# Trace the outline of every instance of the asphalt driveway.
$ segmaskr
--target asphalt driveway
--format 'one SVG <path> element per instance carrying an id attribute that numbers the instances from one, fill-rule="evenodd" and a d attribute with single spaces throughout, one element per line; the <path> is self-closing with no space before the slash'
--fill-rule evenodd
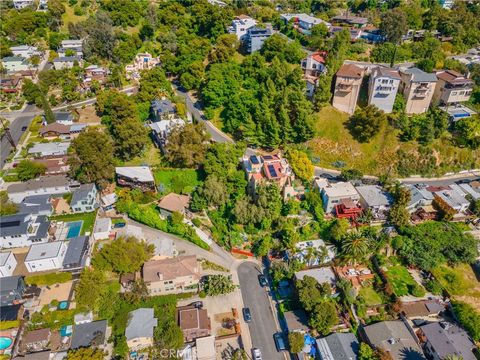
<path id="1" fill-rule="evenodd" d="M 264 360 L 285 360 L 287 357 L 287 353 L 283 353 L 277 352 L 273 338 L 273 336 L 278 330 L 266 290 L 259 285 L 258 276 L 260 273 L 260 265 L 252 262 L 245 262 L 238 266 L 238 272 L 240 287 L 245 307 L 249 307 L 252 315 L 252 320 L 249 324 L 250 333 L 252 342 L 252 346 L 260 349 Z"/>

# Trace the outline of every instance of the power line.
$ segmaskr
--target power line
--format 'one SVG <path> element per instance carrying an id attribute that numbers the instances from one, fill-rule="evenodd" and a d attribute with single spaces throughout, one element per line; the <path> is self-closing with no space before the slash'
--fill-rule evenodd
<path id="1" fill-rule="evenodd" d="M 0 117 L 0 120 L 2 124 L 2 129 L 4 130 L 4 134 L 7 138 L 7 139 L 13 148 L 16 149 L 16 145 L 14 140 L 12 136 L 11 135 L 10 130 L 8 126 L 8 121 L 6 126 L 6 123 L 5 125 L 6 119 L 2 117 Z"/>

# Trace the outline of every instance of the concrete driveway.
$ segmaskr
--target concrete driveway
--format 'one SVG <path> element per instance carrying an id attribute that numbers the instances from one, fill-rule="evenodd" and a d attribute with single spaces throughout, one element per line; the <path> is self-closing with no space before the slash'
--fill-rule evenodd
<path id="1" fill-rule="evenodd" d="M 280 331 L 276 319 L 276 315 L 270 304 L 270 300 L 266 289 L 261 287 L 258 281 L 258 276 L 262 271 L 259 264 L 252 262 L 244 262 L 238 266 L 238 274 L 244 305 L 245 307 L 249 307 L 252 315 L 252 320 L 249 326 L 252 342 L 252 346 L 260 349 L 262 354 L 262 358 L 267 360 L 283 360 L 287 359 L 287 352 L 277 352 L 273 337 L 274 333 Z"/>

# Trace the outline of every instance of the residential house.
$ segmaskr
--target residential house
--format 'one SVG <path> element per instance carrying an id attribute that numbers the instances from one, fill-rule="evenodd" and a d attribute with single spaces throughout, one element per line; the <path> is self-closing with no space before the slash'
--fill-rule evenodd
<path id="1" fill-rule="evenodd" d="M 354 186 L 349 182 L 343 182 L 331 183 L 324 179 L 316 179 L 314 185 L 319 191 L 321 195 L 323 201 L 324 209 L 326 213 L 342 213 L 340 208 L 350 204 L 344 202 L 342 203 L 343 200 L 348 200 L 354 203 L 354 207 L 358 208 L 360 213 L 363 210 L 358 205 L 358 201 L 360 200 L 360 196 Z"/>
<path id="2" fill-rule="evenodd" d="M 13 252 L 4 252 L 0 253 L 0 277 L 8 277 L 12 276 L 17 264 L 17 262 Z"/>
<path id="3" fill-rule="evenodd" d="M 459 183 L 457 184 L 460 189 L 468 196 L 472 197 L 473 200 L 480 200 L 480 183 L 477 181 L 473 181 L 469 183 Z"/>
<path id="4" fill-rule="evenodd" d="M 141 70 L 148 70 L 160 65 L 160 61 L 159 58 L 154 58 L 151 54 L 147 53 L 140 53 L 136 55 L 136 56 L 132 64 L 129 64 L 125 67 L 127 79 L 139 79 Z"/>
<path id="5" fill-rule="evenodd" d="M 295 280 L 303 280 L 306 275 L 313 278 L 320 284 L 329 284 L 334 290 L 336 283 L 336 278 L 335 274 L 330 267 L 323 267 L 319 268 L 316 268 L 304 270 L 299 271 L 295 272 Z"/>
<path id="6" fill-rule="evenodd" d="M 48 216 L 52 215 L 53 209 L 51 202 L 51 197 L 48 193 L 44 195 L 34 195 L 25 197 L 21 203 L 18 206 L 19 213 L 22 213 L 36 215 L 43 215 Z"/>
<path id="7" fill-rule="evenodd" d="M 34 0 L 13 0 L 13 5 L 15 9 L 20 10 L 18 9 L 23 9 L 27 7 L 32 7 L 34 4 Z"/>
<path id="8" fill-rule="evenodd" d="M 430 317 L 436 317 L 445 310 L 445 306 L 441 304 L 439 300 L 435 299 L 430 300 L 424 300 L 408 302 L 402 302 L 401 309 L 401 313 L 410 320 L 415 318 L 419 318 L 424 319 Z"/>
<path id="9" fill-rule="evenodd" d="M 75 314 L 74 317 L 74 323 L 75 325 L 86 324 L 93 322 L 94 318 L 92 310 L 88 312 Z"/>
<path id="10" fill-rule="evenodd" d="M 162 198 L 158 203 L 159 210 L 161 215 L 166 218 L 171 216 L 175 212 L 182 213 L 180 214 L 187 215 L 188 213 L 189 204 L 190 200 L 190 196 L 186 195 L 182 195 L 174 193 L 169 193 Z"/>
<path id="11" fill-rule="evenodd" d="M 144 191 L 156 191 L 155 183 L 154 178 L 149 166 L 132 166 L 130 167 L 117 167 L 115 168 L 117 179 L 117 183 L 121 186 L 123 186 L 140 189 Z"/>
<path id="12" fill-rule="evenodd" d="M 432 101 L 433 105 L 442 105 L 449 106 L 458 104 L 469 100 L 472 93 L 473 92 L 474 82 L 463 75 L 453 70 L 446 70 L 435 73 L 438 80 L 433 96 Z"/>
<path id="13" fill-rule="evenodd" d="M 70 140 L 78 136 L 87 126 L 87 124 L 80 124 L 78 123 L 67 125 L 57 122 L 49 124 L 40 128 L 39 133 L 41 136 L 49 140 L 59 138 L 62 140 Z"/>
<path id="14" fill-rule="evenodd" d="M 224 7 L 228 5 L 224 2 L 219 0 L 207 0 L 209 4 L 221 7 Z"/>
<path id="15" fill-rule="evenodd" d="M 347 11 L 339 15 L 335 16 L 331 19 L 331 20 L 333 24 L 338 24 L 352 26 L 360 28 L 364 27 L 369 23 L 368 18 L 364 17 L 360 17 L 352 14 Z"/>
<path id="16" fill-rule="evenodd" d="M 285 320 L 285 324 L 289 332 L 309 332 L 308 320 L 308 316 L 306 312 L 302 309 L 297 309 L 295 310 L 288 311 L 283 314 Z"/>
<path id="17" fill-rule="evenodd" d="M 36 272 L 41 271 L 61 269 L 66 252 L 68 246 L 62 241 L 55 241 L 57 242 L 52 242 L 36 244 L 31 245 L 31 246 L 24 261 L 26 267 L 29 272 Z"/>
<path id="18" fill-rule="evenodd" d="M 237 36 L 238 40 L 243 41 L 245 40 L 247 34 L 247 30 L 257 25 L 257 21 L 250 17 L 245 15 L 237 15 L 232 22 L 231 26 L 227 29 L 230 34 L 234 34 Z"/>
<path id="19" fill-rule="evenodd" d="M 0 321 L 13 321 L 20 320 L 23 318 L 24 308 L 22 304 L 17 304 L 15 305 L 1 306 L 0 309 Z"/>
<path id="20" fill-rule="evenodd" d="M 17 93 L 20 89 L 21 91 L 22 78 L 21 76 L 7 75 L 0 75 L 0 91 L 4 92 L 5 93 Z"/>
<path id="21" fill-rule="evenodd" d="M 102 192 L 102 194 L 100 198 L 102 209 L 105 211 L 109 211 L 113 209 L 115 204 L 117 200 L 117 195 L 113 192 L 106 193 Z"/>
<path id="22" fill-rule="evenodd" d="M 44 328 L 42 329 L 32 330 L 27 332 L 23 337 L 22 341 L 22 345 L 26 350 L 26 351 L 30 353 L 37 352 L 44 350 L 46 350 L 50 342 L 52 334 L 50 328 Z"/>
<path id="23" fill-rule="evenodd" d="M 163 97 L 160 99 L 154 99 L 151 103 L 152 121 L 157 122 L 164 120 L 173 120 L 177 118 L 176 107 L 174 103 L 167 98 Z"/>
<path id="24" fill-rule="evenodd" d="M 99 204 L 97 198 L 97 194 L 98 192 L 95 184 L 91 183 L 89 184 L 83 184 L 73 192 L 72 199 L 70 203 L 71 208 L 74 213 L 90 212 L 93 211 L 99 207 Z"/>
<path id="25" fill-rule="evenodd" d="M 57 53 L 60 59 L 61 58 L 70 57 L 74 57 L 79 60 L 83 58 L 83 51 L 82 47 L 71 47 L 69 48 L 61 47 L 57 49 Z"/>
<path id="26" fill-rule="evenodd" d="M 61 43 L 61 47 L 65 49 L 74 49 L 83 48 L 83 40 L 81 39 L 68 39 L 66 40 L 62 40 Z"/>
<path id="27" fill-rule="evenodd" d="M 320 75 L 326 72 L 326 52 L 318 51 L 308 55 L 302 60 L 301 65 L 302 69 L 304 72 L 304 78 L 306 82 L 307 86 L 307 96 L 311 97 L 313 96 L 318 84 L 318 79 Z"/>
<path id="28" fill-rule="evenodd" d="M 178 118 L 176 119 L 161 120 L 148 124 L 148 125 L 152 131 L 152 137 L 156 145 L 160 148 L 163 153 L 166 153 L 166 149 L 165 147 L 168 141 L 168 137 L 173 129 L 177 127 L 183 127 L 185 124 L 185 120 Z"/>
<path id="29" fill-rule="evenodd" d="M 377 185 L 365 185 L 361 186 L 357 186 L 356 189 L 360 196 L 360 202 L 365 209 L 370 209 L 375 219 L 382 220 L 386 219 L 387 212 L 390 210 L 390 207 L 393 200 L 390 194 Z"/>
<path id="30" fill-rule="evenodd" d="M 248 53 L 253 53 L 260 50 L 263 46 L 264 42 L 273 34 L 271 27 L 262 28 L 255 26 L 248 29 L 245 38 L 246 45 Z"/>
<path id="31" fill-rule="evenodd" d="M 356 336 L 352 333 L 333 333 L 328 336 L 316 340 L 316 345 L 318 350 L 319 360 L 352 360 L 357 359 L 360 346 Z"/>
<path id="32" fill-rule="evenodd" d="M 55 70 L 69 69 L 73 68 L 76 64 L 78 65 L 80 64 L 80 60 L 78 57 L 74 56 L 64 56 L 62 57 L 58 57 L 53 60 L 53 66 Z"/>
<path id="33" fill-rule="evenodd" d="M 215 336 L 213 335 L 202 337 L 195 339 L 194 355 L 197 360 L 217 360 L 216 351 Z"/>
<path id="34" fill-rule="evenodd" d="M 179 256 L 175 258 L 168 258 L 160 260 L 154 260 L 148 261 L 143 265 L 142 274 L 143 279 L 151 295 L 161 295 L 187 292 L 197 289 L 200 279 L 200 267 L 197 262 L 196 255 L 190 255 L 188 256 Z"/>
<path id="35" fill-rule="evenodd" d="M 1 277 L 0 280 L 0 306 L 7 306 L 15 304 L 20 300 L 21 300 L 26 288 L 23 276 L 15 275 L 17 276 Z"/>
<path id="36" fill-rule="evenodd" d="M 96 241 L 104 239 L 108 239 L 110 235 L 112 227 L 112 222 L 111 218 L 97 218 L 94 226 L 93 233 L 93 237 L 95 241 Z M 138 239 L 142 239 L 144 238 L 140 238 Z"/>
<path id="37" fill-rule="evenodd" d="M 11 201 L 15 203 L 20 203 L 28 196 L 36 195 L 49 194 L 49 195 L 70 193 L 71 189 L 70 186 L 75 184 L 69 178 L 63 175 L 49 175 L 47 176 L 41 176 L 35 179 L 32 179 L 22 183 L 11 184 L 7 189 L 8 196 Z"/>
<path id="38" fill-rule="evenodd" d="M 68 156 L 60 156 L 60 157 L 45 159 L 36 159 L 35 162 L 43 164 L 46 168 L 45 176 L 46 175 L 67 175 L 70 169 L 70 165 L 68 163 Z"/>
<path id="39" fill-rule="evenodd" d="M 16 72 L 32 70 L 33 66 L 28 62 L 28 60 L 22 57 L 16 56 L 8 56 L 10 57 L 5 57 L 1 59 L 2 64 L 3 68 L 8 72 L 6 73 L 16 73 Z"/>
<path id="40" fill-rule="evenodd" d="M 185 342 L 189 342 L 193 341 L 198 338 L 204 337 L 210 335 L 211 327 L 211 322 L 206 309 L 200 309 L 193 306 L 185 306 L 177 308 L 177 315 L 176 313 L 177 322 L 182 331 L 184 335 Z"/>
<path id="41" fill-rule="evenodd" d="M 443 207 L 450 210 L 451 212 L 455 214 L 454 217 L 461 216 L 468 211 L 470 205 L 470 201 L 466 198 L 466 194 L 458 184 L 452 184 L 447 187 L 438 189 L 433 189 L 434 202 L 438 203 Z"/>
<path id="42" fill-rule="evenodd" d="M 16 215 L 0 216 L 0 244 L 3 249 L 22 247 L 30 246 L 35 243 L 45 243 L 48 239 L 48 230 L 50 226 L 50 222 L 46 216 L 38 216 L 30 214 L 14 214 Z"/>
<path id="43" fill-rule="evenodd" d="M 10 49 L 13 54 L 13 56 L 20 57 L 27 59 L 31 58 L 33 56 L 39 56 L 42 54 L 41 53 L 36 46 L 24 45 L 20 45 L 18 46 L 14 46 L 10 47 Z"/>
<path id="44" fill-rule="evenodd" d="M 445 359 L 450 356 L 456 356 L 464 360 L 476 360 L 477 358 L 474 354 L 475 345 L 465 330 L 452 323 L 446 322 L 433 322 L 420 327 L 420 337 L 424 343 L 423 348 L 430 359 L 437 360 Z"/>
<path id="45" fill-rule="evenodd" d="M 298 261 L 308 267 L 320 266 L 324 264 L 333 260 L 335 256 L 335 247 L 331 245 L 326 245 L 324 241 L 320 239 L 314 240 L 302 241 L 295 244 L 295 249 L 292 251 L 287 253 L 287 257 Z"/>
<path id="46" fill-rule="evenodd" d="M 336 79 L 334 92 L 332 105 L 337 109 L 351 115 L 354 113 L 361 86 L 364 73 L 364 69 L 352 64 L 343 64 L 336 74 Z"/>
<path id="47" fill-rule="evenodd" d="M 435 74 L 427 73 L 417 68 L 413 67 L 414 68 L 400 69 L 401 82 L 400 85 L 400 90 L 403 94 L 406 100 L 406 104 L 405 108 L 407 114 L 418 114 L 426 112 L 430 105 L 435 89 L 437 81 L 437 78 Z"/>
<path id="48" fill-rule="evenodd" d="M 409 354 L 408 359 L 417 360 L 424 360 L 425 358 L 416 338 L 415 334 L 409 325 L 400 320 L 396 320 L 392 321 L 385 321 L 366 326 L 361 329 L 363 339 L 375 348 L 381 348 L 388 353 L 393 360 L 406 360 L 405 354 Z"/>
<path id="49" fill-rule="evenodd" d="M 422 207 L 431 205 L 434 198 L 434 195 L 427 188 L 429 187 L 425 184 L 413 184 L 411 185 L 406 185 L 411 195 L 410 200 L 406 208 L 411 213 Z"/>
<path id="50" fill-rule="evenodd" d="M 153 341 L 154 329 L 157 325 L 157 320 L 154 316 L 154 308 L 139 308 L 129 313 L 128 320 L 125 332 L 128 347 L 130 351 L 138 351 L 153 346 Z"/>
<path id="51" fill-rule="evenodd" d="M 54 114 L 55 122 L 64 125 L 72 125 L 74 121 L 74 117 L 72 113 L 71 112 L 59 111 L 55 111 Z"/>
<path id="52" fill-rule="evenodd" d="M 36 158 L 40 157 L 57 156 L 62 156 L 67 155 L 68 149 L 70 146 L 70 142 L 52 142 L 50 143 L 36 143 L 28 150 L 28 154 L 29 154 Z"/>
<path id="53" fill-rule="evenodd" d="M 335 274 L 340 278 L 349 281 L 354 289 L 358 291 L 362 287 L 365 282 L 368 282 L 373 280 L 375 276 L 373 272 L 367 267 L 363 265 L 358 264 L 356 265 L 349 265 L 334 267 Z"/>
<path id="54" fill-rule="evenodd" d="M 90 260 L 89 255 L 90 241 L 88 236 L 80 236 L 69 239 L 65 255 L 62 264 L 62 268 L 66 271 L 75 273 L 79 273 L 85 266 L 89 264 Z"/>
<path id="55" fill-rule="evenodd" d="M 331 24 L 323 20 L 304 13 L 300 13 L 298 14 L 281 14 L 281 19 L 288 23 L 292 21 L 294 28 L 301 33 L 307 35 L 311 35 L 311 30 L 315 25 L 324 24 L 328 28 L 330 28 Z"/>
<path id="56" fill-rule="evenodd" d="M 100 84 L 104 84 L 107 80 L 108 70 L 104 68 L 97 65 L 91 65 L 85 68 L 85 73 L 82 85 L 85 88 L 90 88 L 91 85 L 94 80 Z"/>
<path id="57" fill-rule="evenodd" d="M 105 346 L 106 335 L 107 329 L 107 320 L 99 320 L 86 323 L 78 324 L 75 325 L 71 341 L 70 349 L 76 349 L 84 347 L 97 347 L 103 349 Z"/>
<path id="58" fill-rule="evenodd" d="M 380 66 L 372 70 L 369 81 L 369 93 L 368 104 L 373 105 L 386 113 L 392 113 L 393 107 L 401 79 L 398 71 Z"/>

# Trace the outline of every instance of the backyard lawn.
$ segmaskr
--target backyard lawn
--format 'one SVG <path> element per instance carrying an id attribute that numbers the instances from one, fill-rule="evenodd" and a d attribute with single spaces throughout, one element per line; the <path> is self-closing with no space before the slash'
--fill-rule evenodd
<path id="1" fill-rule="evenodd" d="M 65 222 L 78 221 L 82 220 L 83 224 L 81 230 L 80 235 L 84 235 L 87 232 L 92 233 L 95 221 L 96 215 L 96 211 L 91 212 L 87 213 L 72 214 L 53 216 L 50 217 L 50 220 L 61 221 Z"/>
<path id="2" fill-rule="evenodd" d="M 365 305 L 368 306 L 372 306 L 379 305 L 384 303 L 382 296 L 371 286 L 365 286 L 360 289 L 359 294 L 365 301 Z"/>
<path id="3" fill-rule="evenodd" d="M 194 189 L 196 187 L 202 184 L 202 175 L 200 171 L 193 169 L 159 169 L 154 171 L 154 175 L 155 181 L 162 193 L 167 193 L 171 192 L 180 193 L 191 193 Z"/>
<path id="4" fill-rule="evenodd" d="M 406 267 L 400 264 L 396 264 L 388 268 L 386 272 L 389 280 L 392 284 L 394 292 L 397 296 L 404 296 L 410 294 L 409 286 L 415 286 L 417 283 L 413 278 L 408 271 Z"/>
<path id="5" fill-rule="evenodd" d="M 473 306 L 480 311 L 480 284 L 470 265 L 466 264 L 461 264 L 454 267 L 452 267 L 445 265 L 433 269 L 432 272 L 435 277 L 440 283 L 452 296 L 456 300 L 465 302 Z"/>

